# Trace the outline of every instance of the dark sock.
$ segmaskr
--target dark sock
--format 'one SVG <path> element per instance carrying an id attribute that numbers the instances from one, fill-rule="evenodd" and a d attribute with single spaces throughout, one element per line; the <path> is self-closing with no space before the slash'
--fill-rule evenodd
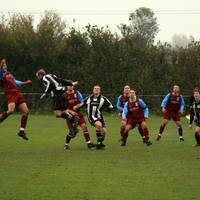
<path id="1" fill-rule="evenodd" d="M 178 130 L 179 136 L 182 136 L 183 134 L 183 130 L 181 126 L 177 128 L 179 129 Z"/>
<path id="2" fill-rule="evenodd" d="M 159 134 L 162 134 L 165 128 L 165 125 L 161 125 L 160 127 Z"/>
<path id="3" fill-rule="evenodd" d="M 28 116 L 22 115 L 21 120 L 21 128 L 25 128 L 27 123 Z"/>
<path id="4" fill-rule="evenodd" d="M 96 130 L 97 141 L 98 143 L 102 143 L 104 141 L 105 137 L 104 134 L 103 136 L 99 130 Z"/>
<path id="5" fill-rule="evenodd" d="M 69 143 L 71 139 L 72 138 L 68 135 L 67 134 L 65 142 L 68 144 L 69 144 Z"/>
<path id="6" fill-rule="evenodd" d="M 0 117 L 0 123 L 4 121 L 9 115 L 7 112 L 3 112 L 1 116 Z"/>
<path id="7" fill-rule="evenodd" d="M 197 144 L 200 144 L 200 136 L 198 132 L 195 132 L 195 137 Z"/>

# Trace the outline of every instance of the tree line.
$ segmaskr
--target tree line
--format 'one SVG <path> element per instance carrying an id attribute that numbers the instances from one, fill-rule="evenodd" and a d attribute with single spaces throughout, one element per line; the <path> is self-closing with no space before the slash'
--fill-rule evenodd
<path id="1" fill-rule="evenodd" d="M 107 27 L 99 27 L 95 25 L 88 24 L 81 30 L 67 25 L 56 12 L 45 12 L 43 16 L 35 27 L 34 23 L 34 19 L 32 15 L 14 14 L 7 17 L 3 15 L 0 16 L 0 56 L 7 59 L 9 70 L 20 80 L 30 79 L 34 82 L 32 88 L 24 88 L 24 92 L 39 92 L 42 90 L 40 84 L 35 77 L 35 72 L 40 68 L 44 68 L 49 73 L 53 73 L 61 77 L 79 81 L 79 90 L 83 93 L 89 94 L 93 85 L 98 84 L 102 86 L 104 93 L 115 99 L 121 93 L 124 85 L 128 84 L 136 90 L 140 94 L 165 94 L 169 91 L 173 84 L 180 84 L 182 94 L 190 95 L 194 87 L 200 86 L 200 81 L 199 77 L 200 71 L 200 43 L 197 41 L 191 41 L 187 47 L 180 47 L 174 48 L 169 43 L 163 42 L 159 42 L 155 44 L 156 35 L 159 31 L 159 26 L 153 12 L 151 9 L 142 7 L 130 14 L 129 20 L 130 24 L 119 24 L 120 34 L 114 33 Z"/>

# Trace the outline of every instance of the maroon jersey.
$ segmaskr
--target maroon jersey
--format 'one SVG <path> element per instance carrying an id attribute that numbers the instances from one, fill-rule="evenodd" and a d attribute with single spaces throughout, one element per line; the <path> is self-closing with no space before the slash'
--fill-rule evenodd
<path id="1" fill-rule="evenodd" d="M 66 92 L 66 94 L 65 92 L 66 96 L 68 108 L 69 109 L 73 110 L 73 107 L 78 104 L 82 102 L 79 101 L 78 95 L 79 95 L 77 91 L 75 89 L 74 92 L 69 94 L 69 93 Z"/>
<path id="2" fill-rule="evenodd" d="M 181 97 L 180 94 L 171 93 L 169 99 L 168 103 L 166 107 L 166 110 L 169 112 L 179 112 L 180 108 Z"/>
<path id="3" fill-rule="evenodd" d="M 4 75 L 3 80 L 0 81 L 0 86 L 1 86 L 3 90 L 5 95 L 7 95 L 14 92 L 20 92 L 17 85 L 16 86 L 15 80 L 12 74 L 8 72 Z"/>
<path id="4" fill-rule="evenodd" d="M 144 118 L 144 110 L 140 107 L 138 98 L 136 101 L 132 102 L 129 100 L 128 103 L 128 117 L 140 119 L 138 118 Z"/>
<path id="5" fill-rule="evenodd" d="M 125 103 L 128 101 L 129 101 L 129 97 L 124 95 L 122 95 L 120 99 L 122 109 L 123 108 L 124 108 Z"/>

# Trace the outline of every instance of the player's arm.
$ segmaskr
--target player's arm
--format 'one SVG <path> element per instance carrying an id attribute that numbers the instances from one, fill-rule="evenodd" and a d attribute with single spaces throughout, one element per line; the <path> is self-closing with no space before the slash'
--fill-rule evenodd
<path id="1" fill-rule="evenodd" d="M 23 81 L 18 80 L 14 79 L 15 82 L 18 87 L 22 86 L 23 85 L 27 85 L 32 84 L 31 80 Z"/>
<path id="2" fill-rule="evenodd" d="M 111 110 L 112 108 L 113 110 L 113 106 L 111 102 L 104 96 L 103 97 L 105 101 L 104 100 L 104 105 L 102 106 L 106 107 L 106 108 Z"/>
<path id="3" fill-rule="evenodd" d="M 139 99 L 139 104 L 142 109 L 143 109 L 144 113 L 144 117 L 147 118 L 148 118 L 149 114 L 149 110 L 146 104 L 145 103 L 142 99 Z"/>
<path id="4" fill-rule="evenodd" d="M 78 95 L 78 99 L 80 103 L 84 102 L 84 99 L 82 94 L 78 91 L 77 90 Z"/>
<path id="5" fill-rule="evenodd" d="M 185 103 L 183 98 L 181 94 L 180 105 L 180 112 L 183 113 L 184 111 Z"/>
<path id="6" fill-rule="evenodd" d="M 166 108 L 170 98 L 170 94 L 167 94 L 163 100 L 161 104 L 163 114 L 165 111 L 166 113 Z"/>
<path id="7" fill-rule="evenodd" d="M 65 79 L 60 78 L 54 75 L 52 76 L 55 78 L 57 82 L 63 84 L 61 85 L 70 86 L 74 86 L 78 84 L 78 82 L 77 81 L 73 82 Z"/>
<path id="8" fill-rule="evenodd" d="M 83 100 L 84 101 L 78 104 L 73 107 L 73 110 L 76 110 L 74 111 L 78 110 L 83 107 L 87 105 L 87 101 L 89 97 L 87 97 Z"/>
<path id="9" fill-rule="evenodd" d="M 190 115 L 189 128 L 192 128 L 192 122 L 193 124 L 195 114 L 193 108 L 191 108 L 190 111 Z"/>
<path id="10" fill-rule="evenodd" d="M 128 102 L 126 102 L 123 109 L 122 116 L 122 120 L 126 121 L 126 119 L 128 112 Z"/>
<path id="11" fill-rule="evenodd" d="M 123 109 L 121 103 L 121 96 L 122 96 L 121 94 L 118 98 L 116 106 L 119 111 L 119 112 L 123 112 Z"/>

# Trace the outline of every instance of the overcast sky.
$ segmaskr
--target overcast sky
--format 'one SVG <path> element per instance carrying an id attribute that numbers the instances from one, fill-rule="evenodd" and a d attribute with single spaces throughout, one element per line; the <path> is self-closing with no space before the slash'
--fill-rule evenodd
<path id="1" fill-rule="evenodd" d="M 68 24 L 73 25 L 77 27 L 81 27 L 89 24 L 103 26 L 108 25 L 113 32 L 118 31 L 117 26 L 121 23 L 128 23 L 129 13 L 134 11 L 139 7 L 143 7 L 143 6 L 151 8 L 155 13 L 159 25 L 160 31 L 156 39 L 162 41 L 162 42 L 166 41 L 170 42 L 173 35 L 176 34 L 184 34 L 189 37 L 190 35 L 194 36 L 196 40 L 200 40 L 200 0 L 184 0 L 186 1 L 180 0 L 124 0 L 120 1 L 114 0 L 29 0 L 0 0 L 0 4 L 1 6 L 0 11 L 6 12 L 9 11 L 13 12 L 14 11 L 30 13 L 34 15 L 37 22 L 44 10 L 54 10 L 61 14 L 63 19 L 67 21 Z M 75 19 L 75 24 L 73 20 L 73 19 Z"/>

